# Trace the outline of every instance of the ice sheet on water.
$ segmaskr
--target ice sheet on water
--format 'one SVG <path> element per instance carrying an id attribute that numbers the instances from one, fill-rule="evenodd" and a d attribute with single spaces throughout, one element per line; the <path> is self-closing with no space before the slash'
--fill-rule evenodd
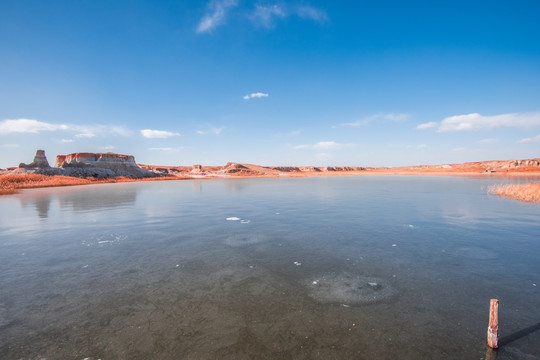
<path id="1" fill-rule="evenodd" d="M 232 247 L 243 247 L 262 243 L 268 241 L 269 237 L 265 235 L 260 234 L 246 233 L 238 233 L 240 234 L 235 234 L 227 237 L 224 241 L 225 244 Z"/>
<path id="2" fill-rule="evenodd" d="M 242 219 L 238 217 L 229 217 L 225 219 L 228 221 L 239 221 Z"/>
<path id="3" fill-rule="evenodd" d="M 490 260 L 497 259 L 500 255 L 495 251 L 491 250 L 487 248 L 479 247 L 461 247 L 455 250 L 455 254 L 460 257 L 463 257 L 471 259 L 482 260 Z"/>
<path id="4" fill-rule="evenodd" d="M 2 326 L 8 323 L 7 318 L 7 313 L 6 308 L 4 304 L 0 303 L 0 326 Z"/>
<path id="5" fill-rule="evenodd" d="M 351 305 L 358 305 L 379 302 L 390 298 L 397 294 L 397 291 L 386 281 L 382 279 L 355 275 L 346 272 L 335 274 L 326 274 L 315 279 L 310 279 L 305 282 L 310 292 L 310 296 L 317 301 L 324 303 L 337 303 Z"/>
<path id="6" fill-rule="evenodd" d="M 89 247 L 92 246 L 99 246 L 101 247 L 114 244 L 123 241 L 127 239 L 127 235 L 118 233 L 107 233 L 105 234 L 101 234 L 82 241 L 82 244 Z"/>

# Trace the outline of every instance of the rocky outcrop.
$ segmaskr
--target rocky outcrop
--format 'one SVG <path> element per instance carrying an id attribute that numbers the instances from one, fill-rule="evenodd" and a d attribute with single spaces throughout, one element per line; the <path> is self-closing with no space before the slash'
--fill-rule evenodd
<path id="1" fill-rule="evenodd" d="M 138 178 L 159 176 L 159 174 L 145 170 L 139 167 L 135 161 L 134 156 L 118 154 L 107 152 L 109 153 L 74 153 L 66 155 L 57 155 L 55 163 L 55 168 L 61 168 L 70 176 L 88 176 L 102 178 L 114 177 L 121 176 Z"/>
<path id="2" fill-rule="evenodd" d="M 45 151 L 43 150 L 37 150 L 33 162 L 29 164 L 21 163 L 18 168 L 39 168 L 46 169 L 50 168 L 50 166 L 47 159 L 45 155 Z"/>
<path id="3" fill-rule="evenodd" d="M 109 153 L 74 153 L 66 155 L 57 155 L 54 167 L 90 166 L 96 166 L 98 167 L 115 169 L 120 168 L 127 168 L 138 167 L 133 156 L 131 155 L 123 155 L 107 152 Z"/>
<path id="4" fill-rule="evenodd" d="M 190 174 L 195 175 L 202 175 L 200 176 L 207 174 L 203 171 L 202 166 L 203 165 L 193 165 L 191 171 L 190 169 Z"/>
<path id="5" fill-rule="evenodd" d="M 43 150 L 38 150 L 34 158 L 33 162 L 27 165 L 23 163 L 20 164 L 17 173 L 38 173 L 48 175 L 59 175 L 79 177 L 112 178 L 120 176 L 135 178 L 153 177 L 160 176 L 160 174 L 142 169 L 137 165 L 133 156 L 110 153 L 74 153 L 66 155 L 57 155 L 54 167 L 50 167 Z"/>

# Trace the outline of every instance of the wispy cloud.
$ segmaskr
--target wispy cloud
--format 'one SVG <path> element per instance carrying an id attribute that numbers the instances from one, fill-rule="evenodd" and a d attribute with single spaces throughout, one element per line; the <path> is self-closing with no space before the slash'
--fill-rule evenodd
<path id="1" fill-rule="evenodd" d="M 497 139 L 491 138 L 485 138 L 487 139 L 482 139 L 478 141 L 478 143 L 483 144 L 492 144 L 497 143 Z"/>
<path id="2" fill-rule="evenodd" d="M 535 143 L 540 142 L 540 135 L 537 135 L 537 136 L 530 138 L 524 138 L 518 141 L 518 143 Z"/>
<path id="3" fill-rule="evenodd" d="M 76 141 L 72 139 L 71 139 L 61 139 L 60 142 L 63 143 L 72 143 Z"/>
<path id="4" fill-rule="evenodd" d="M 296 7 L 295 12 L 299 17 L 304 19 L 308 19 L 320 22 L 327 20 L 327 13 L 322 10 L 309 6 L 300 6 Z"/>
<path id="5" fill-rule="evenodd" d="M 255 98 L 259 98 L 268 97 L 269 95 L 268 93 L 256 92 L 257 93 L 253 93 L 243 96 L 244 101 L 245 100 L 249 100 Z"/>
<path id="6" fill-rule="evenodd" d="M 90 138 L 98 136 L 107 136 L 113 135 L 130 136 L 130 131 L 119 126 L 99 125 L 91 125 L 87 126 L 83 125 L 63 124 L 56 124 L 30 119 L 22 119 L 8 119 L 0 122 L 0 134 L 19 133 L 38 133 L 46 131 L 57 131 L 76 132 L 75 137 L 80 138 Z"/>
<path id="7" fill-rule="evenodd" d="M 18 148 L 21 146 L 18 144 L 3 144 L 2 147 L 5 148 Z"/>
<path id="8" fill-rule="evenodd" d="M 31 119 L 7 119 L 0 122 L 0 134 L 19 133 L 38 133 L 43 131 L 47 131 L 68 130 L 69 126 L 62 124 L 53 124 L 39 121 Z"/>
<path id="9" fill-rule="evenodd" d="M 211 128 L 204 130 L 198 130 L 195 132 L 199 135 L 220 135 L 224 128 L 225 127 L 211 127 Z"/>
<path id="10" fill-rule="evenodd" d="M 424 130 L 422 129 L 437 128 L 438 133 L 439 132 L 472 131 L 477 130 L 483 130 L 495 128 L 506 127 L 528 128 L 540 126 L 540 112 L 533 112 L 531 113 L 512 113 L 487 116 L 475 113 L 451 116 L 444 119 L 439 123 L 435 122 L 431 122 L 418 125 L 417 129 Z"/>
<path id="11" fill-rule="evenodd" d="M 401 122 L 405 121 L 410 117 L 408 114 L 398 113 L 378 113 L 370 116 L 365 117 L 353 122 L 345 123 L 341 124 L 341 126 L 354 127 L 362 126 L 366 126 L 373 121 L 377 121 L 384 120 L 382 121 Z"/>
<path id="12" fill-rule="evenodd" d="M 92 138 L 96 136 L 95 133 L 91 132 L 83 132 L 85 133 L 80 133 L 75 135 L 75 137 L 80 138 Z"/>
<path id="13" fill-rule="evenodd" d="M 175 136 L 180 136 L 180 134 L 176 132 L 173 132 L 161 130 L 143 129 L 144 130 L 140 130 L 141 135 L 146 138 L 167 138 Z"/>
<path id="14" fill-rule="evenodd" d="M 334 141 L 323 141 L 313 144 L 306 144 L 294 146 L 293 149 L 303 149 L 324 150 L 333 150 L 342 148 L 346 146 L 350 146 L 350 144 L 346 144 L 338 143 Z"/>
<path id="15" fill-rule="evenodd" d="M 255 9 L 252 14 L 252 18 L 254 22 L 268 28 L 272 27 L 274 24 L 274 18 L 283 18 L 287 16 L 286 12 L 281 6 L 275 5 L 266 6 L 262 5 L 256 5 Z"/>
<path id="16" fill-rule="evenodd" d="M 149 148 L 150 151 L 154 151 L 171 152 L 177 152 L 183 149 L 183 147 L 152 147 L 154 148 Z"/>
<path id="17" fill-rule="evenodd" d="M 317 153 L 316 155 L 315 153 L 315 158 L 320 161 L 325 160 L 327 160 L 331 158 L 331 156 L 329 154 L 325 153 Z"/>
<path id="18" fill-rule="evenodd" d="M 425 144 L 420 144 L 416 145 L 408 145 L 407 148 L 410 149 L 423 149 L 427 148 L 427 145 Z"/>
<path id="19" fill-rule="evenodd" d="M 229 9 L 236 7 L 238 4 L 238 0 L 213 0 L 208 4 L 206 13 L 202 18 L 199 23 L 196 30 L 197 33 L 204 33 L 212 31 L 216 27 L 224 23 Z"/>
<path id="20" fill-rule="evenodd" d="M 269 28 L 274 27 L 277 19 L 284 19 L 292 16 L 296 16 L 301 19 L 309 20 L 318 22 L 322 22 L 327 19 L 327 15 L 325 11 L 311 6 L 301 5 L 303 6 L 286 6 L 285 4 L 263 5 L 257 4 L 252 12 L 250 16 L 253 22 L 257 25 Z"/>
<path id="21" fill-rule="evenodd" d="M 424 130 L 437 127 L 438 125 L 438 123 L 436 122 L 426 122 L 428 123 L 423 123 L 418 125 L 416 128 L 416 129 L 420 130 Z"/>

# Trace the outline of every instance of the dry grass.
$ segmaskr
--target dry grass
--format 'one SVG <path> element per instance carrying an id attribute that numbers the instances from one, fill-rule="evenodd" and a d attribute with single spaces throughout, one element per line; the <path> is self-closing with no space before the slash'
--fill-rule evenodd
<path id="1" fill-rule="evenodd" d="M 491 186 L 489 189 L 489 193 L 516 199 L 520 201 L 533 202 L 540 202 L 540 183 L 531 182 L 527 184 L 513 184 L 497 186 Z"/>
<path id="2" fill-rule="evenodd" d="M 124 177 L 119 177 L 111 179 L 82 178 L 63 176 L 50 176 L 38 174 L 17 174 L 15 175 L 4 175 L 0 176 L 0 195 L 6 195 L 16 193 L 19 189 L 66 186 L 94 184 L 107 183 L 145 181 L 168 180 L 178 180 L 182 178 L 172 176 L 166 177 L 136 179 Z"/>
<path id="3" fill-rule="evenodd" d="M 0 195 L 11 194 L 15 193 L 20 189 L 46 187 L 68 186 L 75 185 L 82 185 L 103 182 L 107 181 L 82 178 L 69 177 L 65 176 L 50 176 L 38 174 L 19 174 L 15 175 L 8 175 L 0 176 Z"/>

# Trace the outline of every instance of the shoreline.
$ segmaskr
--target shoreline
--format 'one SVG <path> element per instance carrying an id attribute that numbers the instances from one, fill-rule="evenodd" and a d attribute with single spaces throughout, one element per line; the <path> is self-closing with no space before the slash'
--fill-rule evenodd
<path id="1" fill-rule="evenodd" d="M 459 169 L 437 168 L 439 169 L 427 168 L 421 169 L 417 167 L 405 168 L 367 168 L 363 170 L 339 171 L 305 171 L 299 172 L 277 173 L 275 171 L 237 174 L 208 174 L 200 175 L 185 173 L 180 173 L 175 176 L 164 176 L 152 178 L 137 178 L 121 177 L 101 179 L 93 178 L 83 178 L 55 175 L 46 175 L 30 173 L 24 174 L 0 174 L 0 196 L 15 194 L 24 189 L 71 186 L 116 183 L 151 181 L 196 180 L 227 179 L 258 178 L 282 178 L 319 177 L 348 176 L 453 176 L 487 178 L 516 179 L 530 178 L 540 182 L 540 170 L 516 171 L 492 172 L 478 172 L 478 169 L 466 169 L 470 171 Z M 532 182 L 528 184 L 516 184 L 491 186 L 488 193 L 527 202 L 540 202 L 540 183 Z M 252 167 L 255 165 L 246 165 Z"/>

